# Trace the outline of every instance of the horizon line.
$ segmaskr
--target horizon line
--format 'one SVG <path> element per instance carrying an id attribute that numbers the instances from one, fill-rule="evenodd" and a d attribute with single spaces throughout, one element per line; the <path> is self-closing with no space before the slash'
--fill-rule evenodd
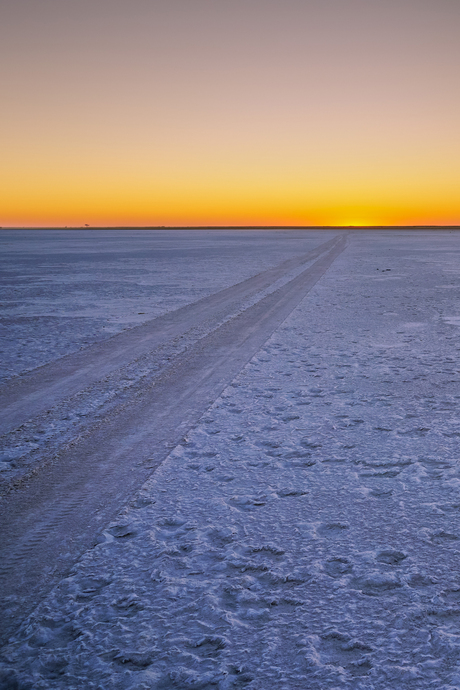
<path id="1" fill-rule="evenodd" d="M 247 229 L 267 230 L 274 229 L 306 230 L 311 229 L 341 229 L 345 230 L 384 229 L 456 229 L 460 230 L 460 224 L 454 225 L 437 225 L 433 224 L 421 225 L 404 225 L 400 224 L 386 225 L 235 225 L 130 225 L 112 225 L 104 226 L 84 224 L 85 225 L 63 226 L 51 226 L 47 225 L 39 226 L 0 226 L 0 230 L 111 230 L 123 229 L 156 230 L 192 230 Z"/>

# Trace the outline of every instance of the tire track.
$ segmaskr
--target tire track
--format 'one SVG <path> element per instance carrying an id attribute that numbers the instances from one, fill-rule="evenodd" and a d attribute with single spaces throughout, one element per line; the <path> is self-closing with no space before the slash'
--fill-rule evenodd
<path id="1" fill-rule="evenodd" d="M 0 588 L 5 598 L 4 611 L 0 625 L 0 639 L 4 641 L 56 582 L 68 573 L 72 565 L 82 553 L 96 543 L 97 534 L 183 437 L 321 277 L 345 247 L 347 237 L 342 234 L 316 262 L 290 281 L 196 342 L 192 348 L 175 358 L 153 383 L 137 393 L 123 409 L 114 411 L 89 435 L 63 451 L 54 462 L 32 477 L 21 489 L 4 497 L 1 502 L 0 530 L 2 534 L 1 559 L 4 565 L 0 580 Z"/>
<path id="2" fill-rule="evenodd" d="M 233 310 L 238 303 L 248 299 L 270 286 L 289 272 L 318 257 L 335 246 L 339 238 L 335 237 L 299 257 L 295 257 L 242 282 L 213 294 L 198 301 L 121 333 L 103 342 L 94 344 L 81 351 L 69 355 L 13 379 L 0 388 L 0 435 L 4 435 L 30 419 L 54 406 L 58 402 L 74 394 L 167 342 L 183 335 L 200 323 L 218 320 Z"/>

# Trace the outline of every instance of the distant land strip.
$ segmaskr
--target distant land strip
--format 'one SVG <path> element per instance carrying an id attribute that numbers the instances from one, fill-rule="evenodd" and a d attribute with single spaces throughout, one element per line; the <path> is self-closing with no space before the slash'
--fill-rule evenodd
<path id="1" fill-rule="evenodd" d="M 188 225 L 175 226 L 155 225 L 150 226 L 132 225 L 102 226 L 86 224 L 83 225 L 65 226 L 0 226 L 0 230 L 77 230 L 81 229 L 104 230 L 116 230 L 120 229 L 127 230 L 131 229 L 142 230 L 255 230 L 271 230 L 275 229 L 282 230 L 460 230 L 460 225 L 361 225 L 357 226 L 351 225 L 260 225 Z"/>

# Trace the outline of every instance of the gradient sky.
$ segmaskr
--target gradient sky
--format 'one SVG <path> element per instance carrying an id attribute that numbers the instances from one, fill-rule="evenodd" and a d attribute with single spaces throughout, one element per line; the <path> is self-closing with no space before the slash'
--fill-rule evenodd
<path id="1" fill-rule="evenodd" d="M 76 225 L 329 224 L 460 224 L 460 0 L 0 0 L 0 226 Z"/>

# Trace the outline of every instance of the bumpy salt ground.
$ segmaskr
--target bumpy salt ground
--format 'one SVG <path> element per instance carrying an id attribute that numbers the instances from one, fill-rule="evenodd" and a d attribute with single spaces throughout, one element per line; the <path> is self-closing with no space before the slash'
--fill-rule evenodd
<path id="1" fill-rule="evenodd" d="M 0 323 L 1 381 L 36 367 L 187 304 L 238 282 L 296 255 L 306 252 L 337 234 L 333 231 L 234 231 L 178 230 L 174 231 L 124 230 L 0 230 L 0 297 L 2 308 Z"/>
<path id="2" fill-rule="evenodd" d="M 282 690 L 460 688 L 460 486 L 458 439 L 460 435 L 458 341 L 460 273 L 458 233 L 354 232 L 344 253 L 163 464 L 67 578 L 46 599 L 4 651 L 5 679 L 21 688 L 210 689 Z"/>

